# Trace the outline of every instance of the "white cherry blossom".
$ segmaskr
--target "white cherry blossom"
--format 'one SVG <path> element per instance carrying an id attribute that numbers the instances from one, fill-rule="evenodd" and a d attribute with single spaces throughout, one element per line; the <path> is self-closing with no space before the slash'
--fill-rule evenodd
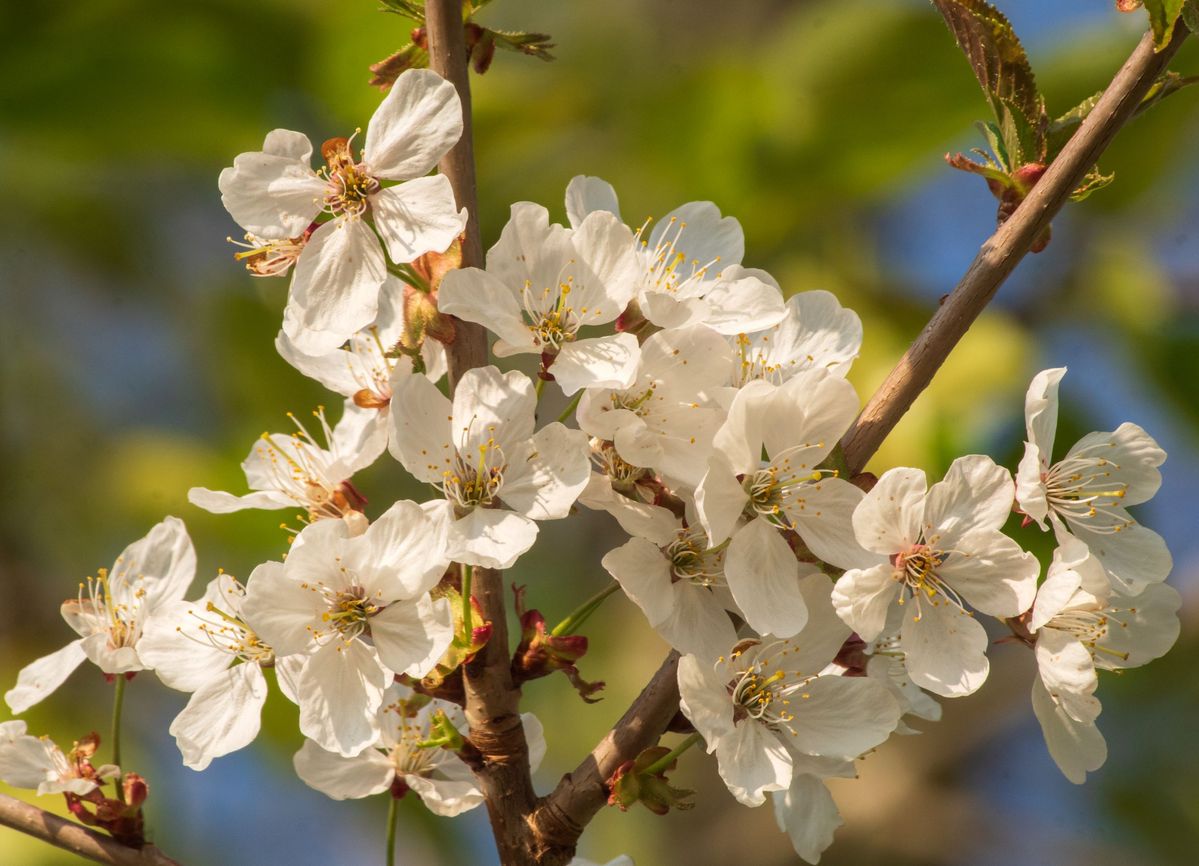
<path id="1" fill-rule="evenodd" d="M 112 765 L 105 765 L 97 769 L 90 777 L 80 773 L 79 767 L 49 738 L 28 736 L 25 722 L 19 719 L 0 723 L 0 780 L 14 787 L 31 789 L 40 795 L 63 793 L 86 795 L 98 787 L 101 780 L 119 775 L 119 769 Z"/>
<path id="2" fill-rule="evenodd" d="M 59 687 L 84 659 L 89 659 L 105 673 L 115 675 L 147 669 L 148 665 L 137 653 L 146 620 L 158 610 L 182 598 L 194 578 L 196 563 L 194 548 L 182 521 L 168 516 L 144 537 L 125 548 L 110 570 L 101 569 L 96 577 L 80 584 L 78 597 L 64 602 L 61 611 L 64 619 L 81 637 L 63 648 L 28 665 L 19 673 L 16 686 L 5 694 L 5 700 L 14 713 L 20 713 L 42 700 Z"/>
<path id="3" fill-rule="evenodd" d="M 458 383 L 452 403 L 425 377 L 409 377 L 398 386 L 394 398 L 404 411 L 391 413 L 390 451 L 416 479 L 441 488 L 454 518 L 449 530 L 449 557 L 455 561 L 490 568 L 507 569 L 536 541 L 538 521 L 564 518 L 590 478 L 587 434 L 554 422 L 534 432 L 536 397 L 532 380 L 518 371 L 503 373 L 491 366 L 467 371 Z"/>
<path id="4" fill-rule="evenodd" d="M 1127 421 L 1114 431 L 1089 433 L 1076 443 L 1058 463 L 1051 462 L 1058 414 L 1058 389 L 1066 368 L 1054 368 L 1040 372 L 1033 379 L 1026 396 L 1026 422 L 1028 438 L 1017 474 L 1017 500 L 1022 510 L 1043 528 L 1048 517 L 1060 537 L 1063 527 L 1086 544 L 1103 565 L 1114 585 L 1133 595 L 1147 586 L 1165 580 L 1172 567 L 1172 559 L 1161 536 L 1132 519 L 1125 507 L 1148 501 L 1161 485 L 1160 467 L 1167 455 L 1142 428 Z"/>
<path id="5" fill-rule="evenodd" d="M 302 530 L 284 563 L 268 562 L 255 569 L 248 582 L 242 613 L 255 631 L 280 656 L 309 652 L 296 686 L 302 732 L 328 750 L 350 757 L 366 749 L 379 736 L 377 713 L 386 687 L 397 672 L 422 677 L 434 667 L 453 639 L 453 616 L 447 599 L 432 600 L 428 593 L 439 581 L 449 563 L 445 553 L 446 526 L 440 510 L 401 500 L 373 522 L 362 535 L 352 536 L 342 521 L 320 521 Z"/>
<path id="6" fill-rule="evenodd" d="M 729 339 L 736 354 L 733 384 L 739 387 L 757 378 L 780 384 L 806 368 L 824 368 L 837 375 L 844 376 L 859 353 L 862 341 L 862 327 L 860 319 L 854 311 L 842 307 L 834 295 L 825 291 L 809 291 L 794 295 L 786 301 L 786 314 L 782 321 L 770 328 L 752 333 L 741 333 Z"/>
<path id="7" fill-rule="evenodd" d="M 386 439 L 393 384 L 414 371 L 413 359 L 395 351 L 405 329 L 404 309 L 406 286 L 397 278 L 388 274 L 380 292 L 378 313 L 373 323 L 350 336 L 346 346 L 320 355 L 311 355 L 301 352 L 283 331 L 278 334 L 275 345 L 281 356 L 300 372 L 352 401 L 358 408 L 375 411 L 362 435 L 363 441 L 377 443 Z M 447 367 L 444 346 L 436 340 L 425 339 L 420 352 L 424 375 L 435 382 L 445 375 Z"/>
<path id="8" fill-rule="evenodd" d="M 695 494 L 696 506 L 713 547 L 728 542 L 724 567 L 729 587 L 750 626 L 760 632 L 790 637 L 803 627 L 807 613 L 797 582 L 802 573 L 815 571 L 815 566 L 799 562 L 782 531 L 793 530 L 815 556 L 839 568 L 860 564 L 863 554 L 855 540 L 850 517 L 864 493 L 828 469 L 819 469 L 857 413 L 858 399 L 851 384 L 824 371 L 814 369 L 798 374 L 779 387 L 764 381 L 752 381 L 740 390 L 730 406 L 728 418 L 715 437 L 708 470 Z"/>
<path id="9" fill-rule="evenodd" d="M 1094 694 L 1098 685 L 1097 669 L 1116 670 L 1138 667 L 1165 654 L 1177 639 L 1180 629 L 1178 614 L 1182 599 L 1168 584 L 1151 584 L 1133 597 L 1107 587 L 1103 567 L 1082 542 L 1070 537 L 1057 551 L 1031 612 L 1027 628 L 1034 636 L 1038 675 L 1033 694 L 1034 707 L 1052 757 L 1070 781 L 1081 784 L 1087 772 L 1099 768 L 1106 754 L 1101 733 L 1094 726 L 1102 707 Z"/>
<path id="10" fill-rule="evenodd" d="M 596 213 L 571 230 L 549 222 L 548 211 L 540 206 L 525 202 L 512 205 L 511 216 L 498 241 L 487 253 L 486 269 L 464 268 L 447 273 L 439 288 L 439 311 L 485 326 L 500 338 L 492 349 L 499 358 L 524 353 L 540 355 L 564 393 L 570 395 L 584 387 L 626 388 L 633 382 L 638 358 L 638 343 L 631 333 L 582 337 L 581 328 L 612 323 L 625 310 L 635 291 L 636 262 L 631 231 L 610 214 Z"/>
<path id="11" fill-rule="evenodd" d="M 621 585 L 623 590 L 642 610 L 652 627 L 673 647 L 685 654 L 692 654 L 706 660 L 713 659 L 737 641 L 737 634 L 726 612 L 738 610 L 726 585 L 723 568 L 724 550 L 708 550 L 706 533 L 697 527 L 685 528 L 676 520 L 676 529 L 669 543 L 662 546 L 644 538 L 634 538 L 604 556 L 601 564 Z"/>
<path id="12" fill-rule="evenodd" d="M 732 355 L 723 337 L 706 326 L 699 325 L 652 334 L 642 346 L 635 379 L 627 389 L 587 388 L 580 400 L 576 415 L 580 428 L 600 440 L 611 441 L 618 456 L 631 465 L 651 468 L 668 477 L 694 487 L 701 480 L 711 448 L 712 439 L 725 417 L 715 397 L 732 372 Z"/>
<path id="13" fill-rule="evenodd" d="M 199 772 L 213 760 L 251 744 L 259 732 L 261 711 L 267 696 L 267 681 L 262 669 L 274 668 L 282 692 L 295 703 L 295 687 L 304 656 L 295 655 L 279 659 L 247 622 L 243 609 L 246 590 L 236 578 L 223 573 L 209 583 L 202 598 L 195 602 L 177 601 L 158 610 L 147 621 L 138 653 L 168 687 L 191 693 L 188 703 L 170 724 L 169 733 L 174 736 L 185 765 Z"/>
<path id="14" fill-rule="evenodd" d="M 914 684 L 948 698 L 975 692 L 988 675 L 986 632 L 965 607 L 966 601 L 981 612 L 998 617 L 1015 617 L 1029 608 L 1034 600 L 1039 566 L 1035 558 L 998 531 L 1010 514 L 1014 493 L 1011 475 L 985 456 L 973 455 L 956 459 L 943 480 L 929 488 L 923 471 L 899 467 L 886 472 L 853 513 L 853 526 L 859 543 L 876 557 L 873 567 L 849 569 L 837 582 L 832 595 L 838 614 L 867 642 L 884 632 L 892 605 L 903 605 L 904 613 L 898 642 Z"/>
<path id="15" fill-rule="evenodd" d="M 309 786 L 336 800 L 363 798 L 391 790 L 394 796 L 410 790 L 415 791 L 430 811 L 444 817 L 452 817 L 474 808 L 483 802 L 482 792 L 477 788 L 473 771 L 452 751 L 437 747 L 421 747 L 432 735 L 432 720 L 435 713 L 443 713 L 459 732 L 466 733 L 468 727 L 462 709 L 454 703 L 418 696 L 401 684 L 392 684 L 386 691 L 378 715 L 379 738 L 368 749 L 351 758 L 327 751 L 308 739 L 293 760 L 297 775 Z M 544 756 L 546 747 L 542 725 L 532 713 L 524 713 L 522 721 L 529 750 L 530 769 L 535 772 Z"/>
<path id="16" fill-rule="evenodd" d="M 341 519 L 355 532 L 361 532 L 367 524 L 362 509 L 366 501 L 349 480 L 355 473 L 372 464 L 386 447 L 388 428 L 377 423 L 377 410 L 360 408 L 347 400 L 342 419 L 331 430 L 321 409 L 314 413 L 328 447 L 323 447 L 299 420 L 289 414 L 298 431 L 291 434 L 262 434 L 241 465 L 252 493 L 239 495 L 197 487 L 189 490 L 188 497 L 192 504 L 214 513 L 228 513 L 246 509 L 278 509 L 300 507 L 305 513 L 302 519 L 311 522 L 326 519 Z"/>
<path id="17" fill-rule="evenodd" d="M 453 85 L 430 70 L 408 70 L 399 77 L 369 122 L 360 161 L 355 159 L 349 139 L 330 139 L 321 149 L 327 165 L 318 173 L 311 168 L 312 145 L 305 135 L 280 128 L 268 134 L 261 151 L 241 154 L 219 177 L 222 200 L 231 216 L 253 237 L 269 242 L 303 238 L 323 213 L 331 217 L 313 230 L 298 255 L 283 328 L 301 351 L 318 355 L 332 350 L 375 318 L 379 289 L 386 275 L 386 261 L 379 238 L 393 261 L 406 264 L 424 253 L 446 250 L 465 226 L 465 211 L 458 211 L 448 179 L 442 175 L 425 176 L 462 135 L 462 108 Z"/>
<path id="18" fill-rule="evenodd" d="M 680 659 L 678 673 L 682 710 L 705 740 L 708 752 L 716 755 L 721 779 L 740 802 L 751 807 L 763 804 L 766 792 L 788 790 L 794 774 L 794 753 L 852 760 L 885 740 L 899 722 L 900 708 L 884 686 L 869 678 L 823 674 L 847 633 L 831 610 L 814 611 L 812 620 L 827 620 L 820 630 L 837 641 L 795 639 L 741 642 L 714 664 L 687 654 Z"/>
<path id="19" fill-rule="evenodd" d="M 782 294 L 774 280 L 763 271 L 740 267 L 744 251 L 744 235 L 738 220 L 723 216 L 713 202 L 690 202 L 672 211 L 651 227 L 648 221 L 638 231 L 634 240 L 637 253 L 636 298 L 641 315 L 660 328 L 677 328 L 702 323 L 728 336 L 772 327 L 785 316 Z M 566 207 L 571 226 L 577 229 L 594 213 L 609 213 L 621 217 L 616 194 L 611 185 L 596 177 L 576 176 L 567 187 Z"/>

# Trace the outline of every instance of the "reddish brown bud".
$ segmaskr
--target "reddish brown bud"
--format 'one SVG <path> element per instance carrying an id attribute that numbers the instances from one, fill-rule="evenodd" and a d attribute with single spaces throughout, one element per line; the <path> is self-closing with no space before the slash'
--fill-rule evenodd
<path id="1" fill-rule="evenodd" d="M 589 682 L 582 679 L 575 663 L 587 653 L 588 639 L 581 635 L 554 635 L 546 630 L 544 617 L 537 609 L 524 609 L 524 588 L 513 585 L 513 589 L 516 596 L 516 607 L 521 626 L 521 640 L 513 656 L 511 668 L 514 681 L 518 684 L 546 676 L 558 670 L 565 674 L 585 702 L 592 703 L 599 701 L 591 696 L 605 686 L 603 681 Z"/>

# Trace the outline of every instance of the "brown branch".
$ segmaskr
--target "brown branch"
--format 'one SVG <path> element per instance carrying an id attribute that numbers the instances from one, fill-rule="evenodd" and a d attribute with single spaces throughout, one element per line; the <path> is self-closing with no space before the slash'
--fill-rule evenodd
<path id="1" fill-rule="evenodd" d="M 678 652 L 672 651 L 634 702 L 611 730 L 576 769 L 562 779 L 552 793 L 543 800 L 529 820 L 536 838 L 537 864 L 541 866 L 562 866 L 573 857 L 576 843 L 585 826 L 607 802 L 608 792 L 606 782 L 620 765 L 656 743 L 677 711 L 679 699 L 677 678 Z"/>
<path id="2" fill-rule="evenodd" d="M 94 862 L 116 866 L 181 866 L 178 862 L 165 855 L 155 846 L 147 845 L 140 849 L 133 848 L 118 842 L 110 837 L 6 795 L 0 794 L 0 824 L 17 830 Z"/>
<path id="3" fill-rule="evenodd" d="M 453 0 L 430 0 L 426 5 L 426 24 L 430 67 L 455 86 L 463 108 L 463 133 L 457 144 L 444 156 L 439 165 L 440 170 L 450 181 L 459 207 L 468 209 L 468 218 L 462 250 L 462 266 L 467 267 L 482 267 L 484 262 L 478 213 L 476 176 L 473 152 L 473 129 L 468 61 L 464 38 L 462 4 Z M 487 364 L 487 337 L 483 326 L 456 319 L 456 339 L 447 348 L 449 359 L 449 379 L 452 389 L 464 371 Z"/>
<path id="4" fill-rule="evenodd" d="M 532 863 L 530 852 L 531 836 L 526 820 L 536 802 L 519 708 L 520 692 L 511 679 L 511 660 L 502 577 L 499 572 L 482 568 L 474 570 L 472 592 L 484 619 L 491 622 L 493 631 L 487 644 L 463 670 L 466 716 L 470 726 L 470 741 L 479 753 L 475 776 L 486 803 L 500 858 L 504 866 Z M 443 158 L 439 169 L 450 179 L 458 204 L 470 212 L 463 245 L 463 266 L 480 268 L 484 263 L 479 225 L 472 134 L 471 99 L 461 0 L 430 0 L 425 4 L 430 67 L 455 85 L 464 111 L 464 131 L 459 143 Z M 448 347 L 450 390 L 467 370 L 487 364 L 487 339 L 483 326 L 458 320 L 456 340 Z"/>
<path id="5" fill-rule="evenodd" d="M 1052 220 L 1163 71 L 1187 34 L 1181 23 L 1171 45 L 1155 54 L 1152 34 L 1145 35 L 1090 114 L 1014 214 L 984 245 L 961 281 L 862 412 L 842 441 L 851 472 L 858 473 L 926 385 L 1005 279 L 1028 252 L 1035 238 Z M 675 677 L 678 655 L 672 652 L 641 695 L 587 759 L 546 797 L 530 820 L 538 839 L 540 866 L 559 866 L 567 861 L 583 828 L 605 802 L 604 782 L 615 768 L 657 741 L 678 708 L 678 692 Z"/>
<path id="6" fill-rule="evenodd" d="M 1170 45 L 1155 54 L 1152 33 L 1147 33 L 1105 91 L 1101 99 L 1015 212 L 984 244 L 962 279 L 936 312 L 929 323 L 869 401 L 841 442 L 851 475 L 860 471 L 926 386 L 1000 286 L 1028 252 L 1037 236 L 1047 227 L 1118 132 L 1130 118 L 1185 39 L 1187 31 L 1181 23 Z"/>

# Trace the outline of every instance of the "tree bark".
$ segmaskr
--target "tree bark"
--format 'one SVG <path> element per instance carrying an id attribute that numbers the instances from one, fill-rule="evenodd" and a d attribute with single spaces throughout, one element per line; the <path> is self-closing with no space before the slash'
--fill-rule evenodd
<path id="1" fill-rule="evenodd" d="M 0 794 L 0 825 L 12 828 L 91 861 L 112 866 L 182 866 L 152 845 L 147 845 L 140 849 L 127 846 L 106 835 L 6 795 Z"/>

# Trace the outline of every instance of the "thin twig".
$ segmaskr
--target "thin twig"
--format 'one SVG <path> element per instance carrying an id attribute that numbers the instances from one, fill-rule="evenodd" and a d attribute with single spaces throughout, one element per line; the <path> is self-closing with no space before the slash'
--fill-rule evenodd
<path id="1" fill-rule="evenodd" d="M 483 619 L 490 622 L 493 630 L 487 643 L 464 668 L 465 713 L 470 726 L 469 738 L 480 754 L 475 777 L 485 800 L 501 861 L 505 866 L 518 866 L 530 862 L 531 833 L 525 820 L 536 804 L 519 706 L 520 694 L 512 678 L 504 592 L 500 573 L 491 569 L 474 568 L 472 589 Z M 464 110 L 464 132 L 458 144 L 443 159 L 439 168 L 450 180 L 459 205 L 470 211 L 463 247 L 463 266 L 483 266 L 473 153 L 470 89 L 461 0 L 430 0 L 425 4 L 430 67 L 455 85 Z M 482 326 L 458 320 L 456 340 L 448 347 L 450 385 L 453 390 L 462 375 L 468 370 L 488 363 L 486 334 Z"/>
<path id="2" fill-rule="evenodd" d="M 960 283 L 864 409 L 842 442 L 850 469 L 858 473 L 938 369 L 1001 284 L 1029 250 L 1036 236 L 1048 225 L 1165 68 L 1187 34 L 1181 22 L 1170 46 L 1155 54 L 1151 33 L 1143 38 L 1088 117 L 1015 213 L 984 245 Z M 556 866 L 567 861 L 583 828 L 606 801 L 605 781 L 617 767 L 657 741 L 679 707 L 676 674 L 678 654 L 672 652 L 628 711 L 577 769 L 565 777 L 530 818 L 540 846 L 538 864 Z"/>
<path id="3" fill-rule="evenodd" d="M 116 866 L 182 866 L 177 861 L 165 855 L 155 846 L 147 845 L 140 849 L 132 848 L 98 832 L 6 795 L 0 794 L 0 824 L 17 830 L 94 862 Z"/>
<path id="4" fill-rule="evenodd" d="M 1164 50 L 1155 53 L 1152 34 L 1146 34 L 1086 119 L 1013 215 L 986 241 L 959 283 L 862 411 L 841 442 L 850 473 L 860 472 L 887 436 L 928 384 L 962 337 L 1033 244 L 1034 239 L 1046 228 L 1121 128 L 1128 121 L 1187 36 L 1186 28 L 1179 22 L 1174 38 Z"/>

